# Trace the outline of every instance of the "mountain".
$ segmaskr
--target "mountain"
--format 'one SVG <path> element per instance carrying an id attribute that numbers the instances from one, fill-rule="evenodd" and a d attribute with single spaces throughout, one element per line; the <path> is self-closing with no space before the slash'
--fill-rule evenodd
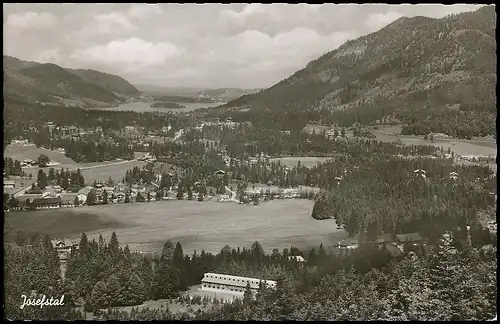
<path id="1" fill-rule="evenodd" d="M 23 61 L 13 57 L 4 56 L 4 97 L 16 99 L 29 102 L 34 101 L 84 107 L 95 106 L 107 106 L 114 105 L 127 101 L 132 96 L 136 97 L 141 94 L 135 87 L 120 77 L 93 70 L 79 70 L 67 69 L 51 63 L 40 63 Z"/>
<path id="2" fill-rule="evenodd" d="M 196 94 L 199 97 L 207 97 L 215 99 L 218 101 L 222 101 L 226 102 L 232 100 L 234 100 L 240 97 L 245 95 L 257 93 L 263 89 L 249 89 L 227 88 L 220 88 L 218 89 L 204 89 Z"/>
<path id="3" fill-rule="evenodd" d="M 406 133 L 421 134 L 432 132 L 441 132 L 460 137 L 480 136 L 495 133 L 496 99 L 496 41 L 495 37 L 496 17 L 494 6 L 485 6 L 476 11 L 453 15 L 438 19 L 425 17 L 401 18 L 376 32 L 347 42 L 338 48 L 309 63 L 306 67 L 268 89 L 256 94 L 246 95 L 226 104 L 221 108 L 230 111 L 250 110 L 253 114 L 258 113 L 278 119 L 287 114 L 305 114 L 312 120 L 349 126 L 356 121 L 366 124 L 380 123 L 389 120 L 404 121 Z"/>
<path id="4" fill-rule="evenodd" d="M 256 93 L 263 89 L 250 89 L 228 88 L 210 89 L 182 87 L 164 87 L 152 85 L 138 84 L 135 86 L 142 92 L 154 96 L 168 96 L 191 97 L 196 97 L 209 99 L 213 102 L 227 102 L 238 98 L 244 95 Z"/>

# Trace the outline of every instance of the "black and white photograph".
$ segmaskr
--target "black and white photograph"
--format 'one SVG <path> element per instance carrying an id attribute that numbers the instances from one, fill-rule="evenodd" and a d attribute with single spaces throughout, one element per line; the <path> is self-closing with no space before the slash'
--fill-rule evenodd
<path id="1" fill-rule="evenodd" d="M 69 3 L 3 3 L 3 103 L 4 321 L 229 321 L 497 321 L 497 191 L 496 94 L 497 80 L 496 7 L 492 4 L 367 4 Z"/>

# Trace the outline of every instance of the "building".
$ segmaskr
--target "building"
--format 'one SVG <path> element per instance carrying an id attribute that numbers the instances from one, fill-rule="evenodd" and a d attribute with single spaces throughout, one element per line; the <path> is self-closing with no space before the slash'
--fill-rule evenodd
<path id="1" fill-rule="evenodd" d="M 299 263 L 304 263 L 306 262 L 304 258 L 303 257 L 299 255 L 300 256 L 288 256 L 288 260 L 291 261 L 295 261 Z"/>
<path id="2" fill-rule="evenodd" d="M 77 250 L 79 249 L 78 243 L 75 243 L 68 239 L 53 239 L 55 240 L 51 240 L 51 242 L 53 246 L 56 250 L 61 261 L 66 261 L 72 251 Z"/>
<path id="3" fill-rule="evenodd" d="M 32 203 L 32 206 L 37 209 L 54 208 L 59 208 L 61 205 L 62 201 L 60 197 L 56 198 L 35 198 Z"/>
<path id="4" fill-rule="evenodd" d="M 11 180 L 4 180 L 4 189 L 9 188 L 15 188 L 15 181 Z"/>
<path id="5" fill-rule="evenodd" d="M 276 282 L 271 280 L 266 280 L 228 275 L 213 273 L 205 273 L 203 278 L 201 282 L 201 290 L 216 292 L 230 293 L 234 293 L 238 295 L 242 295 L 245 291 L 247 284 L 250 284 L 250 288 L 253 293 L 257 292 L 259 288 L 259 285 L 262 281 L 267 287 L 275 289 L 276 287 Z"/>
<path id="6" fill-rule="evenodd" d="M 81 202 L 86 202 L 88 194 L 89 194 L 90 190 L 89 188 L 83 188 L 79 190 L 77 194 L 78 200 Z"/>

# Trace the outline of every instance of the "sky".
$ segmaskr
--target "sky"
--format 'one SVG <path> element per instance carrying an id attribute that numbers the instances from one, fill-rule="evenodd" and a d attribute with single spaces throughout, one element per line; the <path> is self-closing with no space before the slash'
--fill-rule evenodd
<path id="1" fill-rule="evenodd" d="M 440 18 L 450 14 L 476 10 L 483 5 L 386 5 L 326 4 L 320 5 L 298 4 L 204 4 L 159 4 L 155 5 L 139 4 L 4 4 L 4 55 L 9 55 L 25 60 L 54 63 L 67 68 L 79 68 L 92 69 L 119 75 L 133 84 L 147 84 L 172 87 L 230 88 L 267 88 L 291 75 L 306 66 L 308 62 L 338 47 L 347 41 L 376 31 L 400 17 L 426 16 Z"/>

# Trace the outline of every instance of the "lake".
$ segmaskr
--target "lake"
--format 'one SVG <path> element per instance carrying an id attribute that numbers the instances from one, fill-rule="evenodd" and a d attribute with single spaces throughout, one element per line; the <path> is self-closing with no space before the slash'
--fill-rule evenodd
<path id="1" fill-rule="evenodd" d="M 117 107 L 113 107 L 105 108 L 101 107 L 91 108 L 86 108 L 93 110 L 101 110 L 124 111 L 147 112 L 187 112 L 196 110 L 202 108 L 208 108 L 218 106 L 224 104 L 220 102 L 212 103 L 181 103 L 185 108 L 176 109 L 174 108 L 155 108 L 149 107 L 156 102 L 155 101 L 149 102 L 134 102 L 121 104 Z"/>

